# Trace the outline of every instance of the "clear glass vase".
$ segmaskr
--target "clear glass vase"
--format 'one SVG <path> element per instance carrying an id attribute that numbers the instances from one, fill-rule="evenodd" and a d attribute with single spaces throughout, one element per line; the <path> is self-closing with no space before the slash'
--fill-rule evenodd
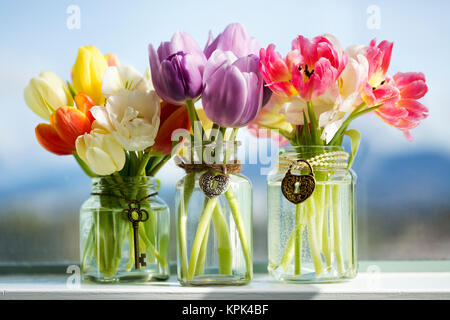
<path id="1" fill-rule="evenodd" d="M 339 281 L 355 277 L 357 272 L 355 207 L 354 192 L 356 177 L 353 171 L 348 169 L 346 157 L 341 147 L 306 146 L 281 148 L 278 165 L 268 177 L 268 240 L 269 258 L 268 271 L 275 278 L 281 281 L 318 283 Z M 314 193 L 304 202 L 297 204 L 290 202 L 283 194 L 281 185 L 288 169 L 299 160 L 306 160 L 311 163 L 316 182 Z M 309 175 L 309 168 L 305 166 L 291 173 L 297 175 Z"/>
<path id="2" fill-rule="evenodd" d="M 82 205 L 80 213 L 80 250 L 82 279 L 87 281 L 104 282 L 140 282 L 156 280 L 165 280 L 169 278 L 169 237 L 170 217 L 168 205 L 156 195 L 157 185 L 156 179 L 152 177 L 132 177 L 108 176 L 93 179 L 91 197 Z M 129 217 L 137 221 L 140 217 L 142 221 L 137 223 L 138 236 L 136 240 L 138 252 L 137 260 L 135 253 L 135 228 Z"/>
<path id="3" fill-rule="evenodd" d="M 206 196 L 200 185 L 202 175 L 207 174 L 219 175 L 224 173 L 215 172 L 211 170 L 204 170 L 199 172 L 190 172 L 177 182 L 176 187 L 177 231 L 178 244 L 177 248 L 178 264 L 178 280 L 183 285 L 243 285 L 251 281 L 253 273 L 252 258 L 252 189 L 250 181 L 240 173 L 234 173 L 226 174 L 230 180 L 228 189 L 218 196 L 213 198 Z M 231 150 L 238 150 L 229 144 L 215 148 L 215 153 L 223 153 L 219 150 L 227 150 L 217 163 L 230 163 L 236 160 L 236 152 Z"/>

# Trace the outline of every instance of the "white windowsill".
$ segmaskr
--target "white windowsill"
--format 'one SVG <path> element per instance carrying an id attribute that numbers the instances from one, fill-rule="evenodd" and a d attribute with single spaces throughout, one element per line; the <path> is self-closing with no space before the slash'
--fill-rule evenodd
<path id="1" fill-rule="evenodd" d="M 407 272 L 403 273 L 360 273 L 355 279 L 342 283 L 301 285 L 275 282 L 268 274 L 256 274 L 250 285 L 234 287 L 181 287 L 173 276 L 168 281 L 149 284 L 128 285 L 124 284 L 109 285 L 81 284 L 81 288 L 70 288 L 66 286 L 67 275 L 8 275 L 0 276 L 0 299 L 193 299 L 249 299 L 253 300 L 292 299 L 450 299 L 450 272 Z"/>

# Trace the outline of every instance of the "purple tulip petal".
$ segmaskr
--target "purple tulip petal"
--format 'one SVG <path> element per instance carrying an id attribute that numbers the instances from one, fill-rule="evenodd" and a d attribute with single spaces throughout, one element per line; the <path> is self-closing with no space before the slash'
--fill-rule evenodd
<path id="1" fill-rule="evenodd" d="M 172 53 L 182 51 L 186 53 L 191 53 L 191 54 L 203 56 L 204 55 L 202 51 L 198 45 L 195 41 L 190 35 L 185 32 L 181 31 L 177 31 L 173 36 L 171 40 L 171 47 Z"/>
<path id="2" fill-rule="evenodd" d="M 254 38 L 250 37 L 248 33 L 246 28 L 242 25 L 238 23 L 234 23 L 227 26 L 224 31 L 215 38 L 212 42 L 209 39 L 209 43 L 204 50 L 205 56 L 209 59 L 213 52 L 218 49 L 224 51 L 231 51 L 238 57 L 248 56 L 246 55 L 253 54 L 258 55 L 260 47 L 258 41 Z"/>
<path id="3" fill-rule="evenodd" d="M 230 51 L 228 51 L 224 52 L 220 50 L 216 50 L 208 60 L 205 66 L 204 72 L 203 75 L 203 83 L 205 83 L 207 79 L 209 79 L 220 67 L 224 65 L 230 65 L 236 61 L 237 57 Z"/>
<path id="4" fill-rule="evenodd" d="M 171 43 L 169 42 L 162 42 L 158 48 L 158 51 L 157 51 L 160 64 L 163 60 L 167 59 L 172 53 L 173 53 L 171 49 Z"/>
<path id="5" fill-rule="evenodd" d="M 215 72 L 215 73 L 206 83 L 202 98 L 203 106 L 207 117 L 212 121 L 222 126 L 232 127 L 243 111 L 247 98 L 247 85 L 244 77 L 237 67 L 231 66 L 224 66 Z"/>
<path id="6" fill-rule="evenodd" d="M 239 127 L 246 126 L 254 120 L 258 113 L 261 107 L 262 103 L 262 80 L 258 73 L 244 73 L 245 80 L 246 80 L 248 96 L 245 107 L 243 108 L 243 112 L 238 120 L 237 126 Z"/>
<path id="7" fill-rule="evenodd" d="M 178 64 L 178 59 L 164 60 L 161 65 L 161 84 L 163 84 L 165 90 L 164 90 L 168 97 L 170 97 L 168 102 L 178 104 L 182 104 L 186 97 L 185 94 L 185 85 L 181 76 L 180 78 L 180 72 Z"/>
<path id="8" fill-rule="evenodd" d="M 201 94 L 203 86 L 202 81 L 204 67 L 206 63 L 206 59 L 202 51 L 195 41 L 185 32 L 179 31 L 175 33 L 170 42 L 162 42 L 158 48 L 157 54 L 152 45 L 149 45 L 149 58 L 153 84 L 158 95 L 165 101 L 175 104 L 183 104 L 188 99 L 197 99 Z"/>
<path id="9" fill-rule="evenodd" d="M 182 64 L 180 65 L 182 76 L 184 80 L 185 88 L 185 95 L 188 97 L 193 99 L 197 97 L 201 94 L 203 86 L 202 84 L 203 70 L 203 65 L 201 59 L 197 56 L 190 54 L 188 54 L 183 57 Z"/>

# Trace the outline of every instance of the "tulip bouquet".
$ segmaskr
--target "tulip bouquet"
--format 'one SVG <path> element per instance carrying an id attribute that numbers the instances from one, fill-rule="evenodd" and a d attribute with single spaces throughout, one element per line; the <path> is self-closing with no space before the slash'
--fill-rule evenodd
<path id="1" fill-rule="evenodd" d="M 219 35 L 214 39 L 211 34 L 204 50 L 200 49 L 196 42 L 187 34 L 181 31 L 176 32 L 170 42 L 163 42 L 156 51 L 150 43 L 149 52 L 151 74 L 156 92 L 163 99 L 173 104 L 187 106 L 191 126 L 195 128 L 191 141 L 191 148 L 182 159 L 184 163 L 192 160 L 204 163 L 202 157 L 207 149 L 215 158 L 213 162 L 226 165 L 235 161 L 222 155 L 224 150 L 235 141 L 238 128 L 247 126 L 254 120 L 263 104 L 263 79 L 258 70 L 259 61 L 258 52 L 260 48 L 258 42 L 248 35 L 247 31 L 241 24 L 231 24 Z M 232 187 L 224 191 L 224 201 L 222 195 L 218 198 L 204 196 L 204 203 L 192 241 L 186 234 L 190 204 L 192 195 L 196 185 L 196 172 L 187 172 L 182 187 L 182 192 L 178 206 L 178 226 L 179 278 L 182 283 L 188 283 L 203 273 L 211 220 L 216 233 L 218 261 L 218 274 L 232 276 L 232 263 L 236 256 L 243 255 L 246 268 L 244 278 L 249 281 L 252 274 L 252 258 L 251 231 L 242 211 L 249 211 L 246 204 L 238 201 Z M 231 222 L 235 227 L 239 236 L 240 248 L 236 253 L 232 251 L 232 244 L 229 233 Z M 231 212 L 232 220 L 228 223 L 223 208 Z M 188 242 L 192 244 L 188 260 Z M 201 106 L 194 104 L 201 99 Z"/>
<path id="2" fill-rule="evenodd" d="M 114 277 L 122 260 L 121 254 L 128 236 L 129 261 L 125 270 L 131 270 L 134 258 L 133 229 L 130 223 L 118 217 L 128 201 L 135 201 L 146 196 L 149 192 L 145 182 L 146 176 L 153 177 L 170 158 L 172 148 L 171 133 L 178 128 L 190 129 L 186 106 L 176 105 L 161 100 L 152 87 L 148 71 L 144 77 L 131 66 L 120 65 L 115 55 L 103 55 L 93 45 L 79 48 L 77 59 L 72 69 L 72 82 L 65 83 L 53 72 L 44 72 L 32 79 L 24 91 L 26 103 L 35 113 L 49 122 L 39 124 L 35 131 L 38 142 L 47 150 L 57 155 L 73 155 L 80 166 L 88 176 L 94 178 L 94 184 L 101 193 L 96 195 L 101 205 L 91 218 L 93 222 L 88 230 L 80 230 L 88 234 L 86 241 L 82 245 L 81 265 L 83 270 L 92 255 L 100 273 L 105 277 Z M 148 254 L 150 262 L 156 261 L 164 268 L 168 268 L 168 247 L 169 235 L 165 234 L 160 243 L 155 243 L 156 225 L 157 218 L 151 210 L 149 203 L 150 199 L 146 199 L 139 204 L 147 210 L 150 217 L 148 223 L 139 225 L 139 246 L 141 251 Z M 118 212 L 110 208 L 118 208 Z"/>
<path id="3" fill-rule="evenodd" d="M 351 152 L 348 156 L 348 169 L 353 163 L 360 141 L 359 131 L 348 128 L 352 121 L 365 114 L 374 113 L 384 122 L 401 130 L 408 140 L 412 139 L 410 130 L 416 127 L 428 114 L 428 109 L 417 100 L 423 97 L 427 91 L 424 74 L 420 73 L 398 73 L 391 77 L 386 75 L 390 63 L 393 43 L 384 40 L 378 44 L 373 39 L 368 46 L 351 46 L 344 50 L 337 39 L 331 34 L 308 39 L 300 35 L 292 41 L 292 50 L 283 58 L 275 49 L 275 45 L 271 44 L 265 49 L 260 50 L 259 70 L 265 82 L 274 94 L 269 102 L 260 112 L 251 126 L 251 130 L 261 127 L 277 130 L 283 143 L 290 143 L 297 154 L 309 153 L 310 159 L 320 159 L 324 150 L 334 150 L 342 146 L 344 136 L 349 136 L 351 143 Z M 331 186 L 331 173 L 317 171 L 315 177 L 317 181 L 315 190 L 310 199 L 304 203 L 297 203 L 295 213 L 295 227 L 282 249 L 281 255 L 269 261 L 269 270 L 277 272 L 289 270 L 293 258 L 295 274 L 300 275 L 302 234 L 305 224 L 308 230 L 307 241 L 317 278 L 326 270 L 331 270 L 334 258 L 339 274 L 344 274 L 344 264 L 342 254 L 341 231 L 335 214 L 339 211 L 339 186 Z M 336 219 L 333 231 L 332 219 Z"/>

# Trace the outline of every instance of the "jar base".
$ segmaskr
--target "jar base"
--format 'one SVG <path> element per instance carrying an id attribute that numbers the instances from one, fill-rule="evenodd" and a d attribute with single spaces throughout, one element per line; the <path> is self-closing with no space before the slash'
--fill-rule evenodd
<path id="1" fill-rule="evenodd" d="M 82 275 L 83 282 L 100 283 L 108 284 L 115 283 L 138 283 L 151 282 L 164 281 L 168 280 L 170 276 L 167 274 L 163 274 L 148 272 L 134 272 L 123 274 L 119 274 L 115 276 L 111 277 L 106 277 L 103 275 L 97 273 L 93 274 L 87 273 Z"/>
<path id="2" fill-rule="evenodd" d="M 247 285 L 252 280 L 248 278 L 230 275 L 210 274 L 205 275 L 197 276 L 192 280 L 188 280 L 178 279 L 178 280 L 182 286 L 238 286 Z"/>
<path id="3" fill-rule="evenodd" d="M 317 277 L 314 272 L 299 275 L 287 274 L 283 274 L 275 272 L 269 269 L 269 274 L 278 281 L 283 282 L 289 283 L 308 284 L 334 283 L 345 282 L 355 278 L 356 274 L 334 275 L 324 275 Z"/>

